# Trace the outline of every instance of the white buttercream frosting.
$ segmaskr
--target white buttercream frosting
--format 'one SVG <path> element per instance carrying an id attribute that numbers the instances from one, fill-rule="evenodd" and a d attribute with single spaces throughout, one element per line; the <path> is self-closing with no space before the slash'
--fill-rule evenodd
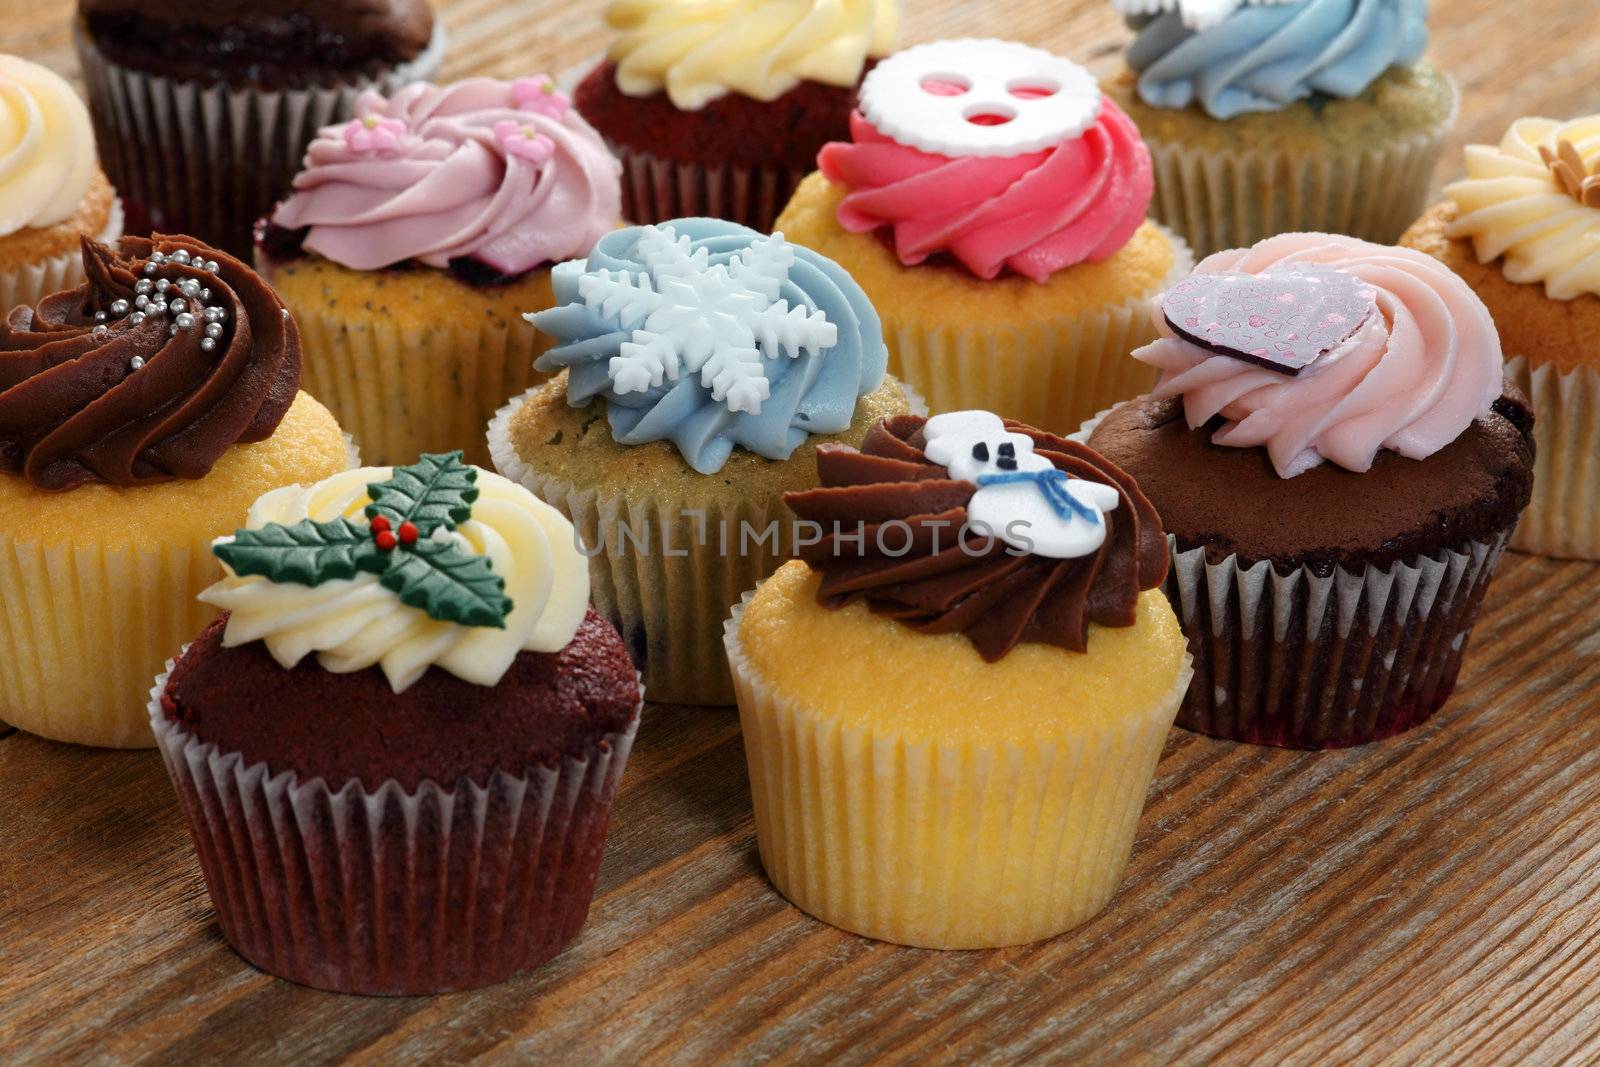
<path id="1" fill-rule="evenodd" d="M 92 125 L 86 107 L 71 86 L 56 73 L 18 57 L 0 54 L 0 237 L 25 229 L 56 225 L 74 216 L 90 187 L 97 167 Z"/>

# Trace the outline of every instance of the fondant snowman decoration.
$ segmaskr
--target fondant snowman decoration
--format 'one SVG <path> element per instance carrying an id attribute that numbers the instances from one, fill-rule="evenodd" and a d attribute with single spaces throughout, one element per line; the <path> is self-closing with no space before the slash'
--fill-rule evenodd
<path id="1" fill-rule="evenodd" d="M 1024 434 L 1008 431 L 999 416 L 985 411 L 963 411 L 934 416 L 924 425 L 925 453 L 930 460 L 946 468 L 952 478 L 972 482 L 978 487 L 967 506 L 969 528 L 1023 551 L 1051 558 L 1072 558 L 1090 555 L 1104 543 L 1109 528 L 1103 514 L 1117 508 L 1121 496 L 1115 487 L 1070 476 L 1033 451 L 1033 440 Z"/>

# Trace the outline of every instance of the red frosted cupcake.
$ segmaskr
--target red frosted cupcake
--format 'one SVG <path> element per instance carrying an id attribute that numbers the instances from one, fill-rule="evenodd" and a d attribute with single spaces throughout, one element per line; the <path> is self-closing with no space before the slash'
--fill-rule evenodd
<path id="1" fill-rule="evenodd" d="M 152 727 L 180 796 L 223 934 L 242 956 L 265 971 L 305 984 L 341 992 L 410 995 L 470 988 L 503 980 L 554 957 L 576 936 L 588 913 L 616 786 L 638 724 L 641 689 L 625 647 L 613 628 L 588 607 L 588 572 L 570 523 L 519 486 L 461 463 L 458 452 L 402 468 L 366 468 L 269 493 L 252 508 L 246 528 L 215 546 L 229 573 L 201 597 L 225 611 L 156 682 L 150 709 Z"/>
<path id="2" fill-rule="evenodd" d="M 575 102 L 582 115 L 603 134 L 624 164 L 624 215 L 632 222 L 650 224 L 688 216 L 720 217 L 766 232 L 824 144 L 846 138 L 857 87 L 871 57 L 888 53 L 899 17 L 895 0 L 805 0 L 799 3 L 746 0 L 720 5 L 686 5 L 668 0 L 615 0 L 606 10 L 607 23 L 620 34 L 606 58 L 577 88 Z"/>

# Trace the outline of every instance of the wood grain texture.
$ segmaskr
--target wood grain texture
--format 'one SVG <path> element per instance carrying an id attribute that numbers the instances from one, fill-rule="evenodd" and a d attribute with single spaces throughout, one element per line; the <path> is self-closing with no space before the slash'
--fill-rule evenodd
<path id="1" fill-rule="evenodd" d="M 12 1062 L 465 1062 L 940 1061 L 1515 1063 L 1600 1061 L 1600 611 L 1600 567 L 1510 555 L 1491 588 L 1456 698 L 1430 724 L 1401 738 L 1356 750 L 1310 754 L 1237 746 L 1175 731 L 1161 761 L 1126 882 L 1109 909 L 1082 928 L 1040 945 L 986 952 L 938 953 L 897 948 L 838 932 L 791 909 L 761 876 L 736 717 L 726 710 L 650 708 L 623 784 L 591 921 L 574 947 L 536 974 L 486 991 L 427 999 L 366 999 L 323 994 L 269 978 L 243 964 L 220 938 L 159 757 L 58 746 L 0 727 L 0 1059 Z M 1517 114 L 1575 115 L 1600 109 L 1600 82 L 1592 78 L 1595 5 L 1559 0 L 1436 0 L 1432 56 L 1462 87 L 1459 141 L 1495 139 Z M 603 47 L 597 0 L 455 0 L 439 3 L 455 39 L 446 76 L 569 68 Z M 992 32 L 1039 42 L 1109 72 L 1125 36 L 1104 0 L 909 0 L 906 41 Z M 0 47 L 73 71 L 64 0 L 0 0 Z"/>

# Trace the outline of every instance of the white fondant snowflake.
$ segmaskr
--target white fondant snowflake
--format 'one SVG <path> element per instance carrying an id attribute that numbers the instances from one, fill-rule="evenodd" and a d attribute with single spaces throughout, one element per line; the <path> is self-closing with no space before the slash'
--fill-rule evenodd
<path id="1" fill-rule="evenodd" d="M 585 305 L 633 332 L 607 367 L 616 393 L 642 392 L 687 373 L 697 373 L 714 398 L 735 412 L 758 414 L 771 389 L 762 360 L 819 352 L 837 343 L 837 327 L 819 310 L 808 313 L 804 306 L 792 307 L 777 295 L 795 260 L 793 249 L 780 233 L 758 239 L 727 264 L 708 265 L 708 252 L 669 226 L 643 227 L 636 250 L 648 273 L 598 271 L 580 278 L 579 294 Z"/>

